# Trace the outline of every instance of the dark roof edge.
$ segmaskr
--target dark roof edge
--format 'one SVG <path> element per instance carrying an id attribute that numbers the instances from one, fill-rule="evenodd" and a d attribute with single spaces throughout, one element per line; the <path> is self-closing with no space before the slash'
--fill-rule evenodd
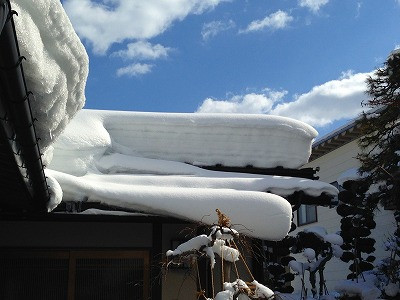
<path id="1" fill-rule="evenodd" d="M 314 142 L 312 146 L 313 148 L 317 147 L 322 144 L 332 139 L 341 134 L 346 132 L 351 129 L 357 126 L 357 124 L 356 124 L 360 117 L 354 119 L 348 123 L 347 123 L 333 131 L 327 134 L 320 139 Z"/>
<path id="2" fill-rule="evenodd" d="M 361 113 L 355 118 L 351 120 L 347 123 L 327 134 L 322 137 L 314 142 L 312 146 L 314 148 L 338 136 L 343 133 L 347 132 L 347 131 L 357 127 L 359 127 L 358 122 L 364 117 L 364 113 Z M 365 113 L 366 116 L 381 112 L 385 107 L 386 106 L 380 106 L 380 107 L 372 109 L 366 112 Z"/>
<path id="3" fill-rule="evenodd" d="M 24 58 L 20 54 L 13 17 L 15 13 L 11 8 L 10 0 L 0 0 L 1 13 L 7 14 L 0 36 L 0 71 L 1 79 L 4 83 L 6 99 L 1 99 L 5 102 L 9 115 L 9 122 L 13 123 L 15 131 L 15 137 L 20 146 L 21 152 L 29 178 L 29 182 L 32 187 L 34 196 L 32 209 L 36 211 L 47 211 L 46 205 L 50 197 L 45 175 L 40 151 L 33 118 L 30 104 L 30 100 L 32 93 L 28 91 L 23 70 L 22 61 Z M 14 137 L 8 137 L 13 139 Z"/>

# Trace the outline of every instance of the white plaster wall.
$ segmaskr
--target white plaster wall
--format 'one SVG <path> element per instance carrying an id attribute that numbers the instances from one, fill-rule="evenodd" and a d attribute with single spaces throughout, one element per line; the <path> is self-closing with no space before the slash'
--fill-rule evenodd
<path id="1" fill-rule="evenodd" d="M 356 158 L 359 148 L 356 140 L 349 143 L 305 165 L 304 167 L 320 167 L 318 174 L 320 180 L 329 183 L 336 181 L 339 176 L 348 169 L 360 167 L 359 161 Z M 376 229 L 372 232 L 371 237 L 375 238 L 376 242 L 375 246 L 376 250 L 374 254 L 377 258 L 375 263 L 387 255 L 382 246 L 387 237 L 394 231 L 394 220 L 393 211 L 388 211 L 381 208 L 376 214 L 375 220 L 377 224 Z M 318 222 L 300 227 L 291 234 L 295 235 L 299 231 L 311 226 L 321 226 L 325 228 L 328 233 L 334 233 L 340 230 L 340 221 L 341 217 L 337 214 L 335 208 L 317 207 L 317 214 Z M 333 290 L 337 281 L 345 279 L 349 272 L 348 268 L 349 264 L 343 262 L 339 259 L 333 258 L 328 262 L 324 273 L 326 278 L 326 284 L 329 292 Z M 295 291 L 301 291 L 301 285 L 300 278 L 297 277 L 293 284 Z M 305 261 L 302 256 L 297 255 L 296 258 L 300 261 Z M 306 281 L 310 293 L 310 286 L 307 276 Z M 297 225 L 297 220 L 295 215 L 295 221 Z"/>

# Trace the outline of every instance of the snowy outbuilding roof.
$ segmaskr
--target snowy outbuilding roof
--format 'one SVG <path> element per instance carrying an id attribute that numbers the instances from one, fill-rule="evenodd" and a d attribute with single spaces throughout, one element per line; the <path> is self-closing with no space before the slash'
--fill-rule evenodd
<path id="1" fill-rule="evenodd" d="M 251 164 L 261 167 L 271 167 L 278 166 L 285 162 L 285 166 L 298 167 L 307 160 L 315 132 L 309 125 L 291 119 L 261 115 L 188 114 L 148 113 L 84 110 L 79 112 L 54 145 L 53 159 L 46 174 L 58 181 L 62 188 L 64 201 L 100 202 L 107 205 L 141 212 L 164 215 L 211 224 L 216 221 L 215 209 L 219 209 L 226 214 L 248 234 L 256 237 L 273 240 L 281 239 L 287 234 L 291 220 L 291 205 L 283 198 L 299 191 L 314 197 L 324 194 L 334 196 L 337 192 L 336 188 L 326 183 L 302 178 L 212 171 L 203 169 L 195 165 L 227 164 L 231 166 L 244 166 Z"/>

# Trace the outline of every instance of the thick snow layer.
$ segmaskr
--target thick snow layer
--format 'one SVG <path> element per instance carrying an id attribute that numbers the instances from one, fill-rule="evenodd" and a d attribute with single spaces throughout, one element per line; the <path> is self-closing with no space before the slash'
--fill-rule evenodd
<path id="1" fill-rule="evenodd" d="M 234 262 L 239 260 L 239 256 L 240 254 L 238 250 L 231 247 L 225 245 L 225 241 L 218 239 L 214 242 L 213 249 L 214 253 L 218 254 L 219 256 L 225 260 L 230 262 Z"/>
<path id="2" fill-rule="evenodd" d="M 62 131 L 78 110 L 83 107 L 85 100 L 84 90 L 88 73 L 88 57 L 84 47 L 75 32 L 59 0 L 37 0 L 33 1 L 19 0 L 11 0 L 12 8 L 19 13 L 14 18 L 21 55 L 27 57 L 23 64 L 28 89 L 33 92 L 35 99 L 31 104 L 34 116 L 38 120 L 35 124 L 42 151 L 46 150 L 52 142 Z"/>
<path id="3" fill-rule="evenodd" d="M 61 203 L 63 196 L 63 192 L 61 187 L 55 178 L 54 178 L 46 173 L 47 181 L 47 185 L 49 189 L 50 197 L 49 201 L 47 203 L 47 209 L 49 212 L 53 210 L 55 208 Z"/>
<path id="4" fill-rule="evenodd" d="M 287 233 L 290 227 L 291 219 L 291 205 L 283 198 L 273 194 L 260 192 L 229 189 L 198 188 L 190 187 L 168 187 L 127 184 L 122 180 L 124 175 L 120 175 L 107 181 L 102 181 L 103 175 L 93 174 L 80 177 L 49 170 L 63 188 L 64 194 L 64 199 L 69 199 L 91 201 L 99 201 L 106 204 L 118 207 L 123 207 L 143 212 L 170 216 L 210 224 L 217 224 L 215 209 L 219 209 L 231 218 L 237 230 L 252 236 L 265 239 L 276 240 L 282 239 Z"/>
<path id="5" fill-rule="evenodd" d="M 233 262 L 239 260 L 239 256 L 240 254 L 238 250 L 225 245 L 225 241 L 217 238 L 214 242 L 211 236 L 203 235 L 199 235 L 181 244 L 174 250 L 168 250 L 166 253 L 167 256 L 176 256 L 181 255 L 194 250 L 205 252 L 210 259 L 211 265 L 211 269 L 213 269 L 215 264 L 215 257 L 214 253 L 218 255 L 226 261 Z M 211 247 L 212 241 L 213 245 Z"/>
<path id="6" fill-rule="evenodd" d="M 215 209 L 219 209 L 231 218 L 237 229 L 247 228 L 247 234 L 267 239 L 278 240 L 284 237 L 289 229 L 291 216 L 291 208 L 288 202 L 279 196 L 288 196 L 300 190 L 311 196 L 319 196 L 323 193 L 334 196 L 339 192 L 331 185 L 322 182 L 299 178 L 210 171 L 185 163 L 212 164 L 220 163 L 235 166 L 251 164 L 264 167 L 280 165 L 280 159 L 290 162 L 290 155 L 294 154 L 298 165 L 300 152 L 307 152 L 314 134 L 313 129 L 304 124 L 290 119 L 261 116 L 236 115 L 174 114 L 121 112 L 84 110 L 72 121 L 54 145 L 53 159 L 49 167 L 53 170 L 52 175 L 61 183 L 66 201 L 94 201 L 147 213 L 171 216 L 209 224 L 216 223 Z M 280 154 L 277 164 L 271 164 Z M 261 164 L 250 162 L 254 158 Z M 302 155 L 306 160 L 309 155 Z M 263 159 L 267 164 L 261 165 Z"/>
<path id="7" fill-rule="evenodd" d="M 87 215 L 101 215 L 120 216 L 136 216 L 144 217 L 148 217 L 152 216 L 148 214 L 136 213 L 132 212 L 118 211 L 105 210 L 90 208 L 92 209 L 87 209 L 83 211 L 78 213 L 78 214 Z"/>
<path id="8" fill-rule="evenodd" d="M 211 241 L 207 235 L 203 234 L 195 237 L 181 244 L 174 250 L 168 250 L 166 253 L 167 256 L 175 256 L 180 255 L 186 252 L 188 252 L 194 250 L 200 250 L 201 247 L 204 246 L 208 245 Z"/>
<path id="9" fill-rule="evenodd" d="M 311 152 L 311 144 L 317 133 L 314 129 L 305 123 L 284 117 L 260 115 L 222 114 L 192 114 L 128 112 L 84 110 L 78 113 L 71 126 L 56 145 L 56 148 L 66 151 L 65 144 L 69 145 L 68 151 L 75 152 L 80 152 L 82 159 L 91 159 L 84 154 L 84 150 L 88 148 L 100 150 L 109 147 L 113 143 L 131 154 L 141 157 L 185 162 L 197 165 L 210 165 L 221 164 L 227 166 L 244 166 L 251 165 L 255 167 L 268 168 L 279 166 L 290 168 L 298 168 L 307 162 Z"/>

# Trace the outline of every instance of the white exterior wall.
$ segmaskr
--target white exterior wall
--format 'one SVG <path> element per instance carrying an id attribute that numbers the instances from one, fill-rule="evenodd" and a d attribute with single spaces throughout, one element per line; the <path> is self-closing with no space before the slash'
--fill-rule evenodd
<path id="1" fill-rule="evenodd" d="M 320 171 L 318 172 L 319 180 L 329 183 L 335 182 L 342 173 L 349 169 L 358 168 L 360 164 L 356 157 L 359 150 L 357 141 L 353 141 L 303 166 L 313 168 L 320 167 Z M 377 258 L 375 263 L 387 255 L 382 246 L 387 237 L 394 231 L 394 220 L 393 211 L 382 210 L 376 212 L 375 220 L 377 224 L 376 229 L 372 231 L 371 235 L 376 241 L 375 246 L 376 250 L 374 254 Z M 299 231 L 301 231 L 308 227 L 317 226 L 324 227 L 328 233 L 335 233 L 340 230 L 340 222 L 341 218 L 336 212 L 336 208 L 317 207 L 317 216 L 318 222 L 303 226 L 299 226 L 297 230 L 292 233 L 293 236 Z M 349 272 L 348 267 L 350 264 L 345 263 L 336 258 L 332 258 L 327 264 L 324 272 L 328 291 L 333 291 L 335 286 L 336 282 L 345 279 Z M 298 275 L 293 283 L 295 291 L 301 291 L 301 285 Z M 310 289 L 311 287 L 307 277 L 305 282 L 309 294 L 311 293 Z M 297 255 L 296 258 L 300 261 L 305 261 L 304 257 Z M 295 213 L 295 221 L 297 225 L 297 217 Z"/>

